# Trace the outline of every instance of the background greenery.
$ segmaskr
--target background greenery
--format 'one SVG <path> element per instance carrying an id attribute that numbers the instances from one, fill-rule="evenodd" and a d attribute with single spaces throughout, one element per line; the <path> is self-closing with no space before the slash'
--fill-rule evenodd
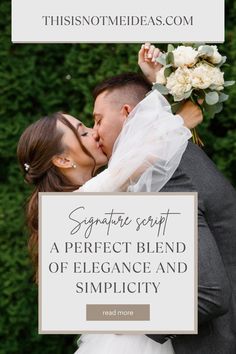
<path id="1" fill-rule="evenodd" d="M 22 176 L 19 171 L 16 159 L 16 148 L 19 137 L 26 126 L 44 114 L 60 110 L 66 111 L 73 115 L 81 117 L 87 124 L 91 124 L 91 116 L 92 106 L 91 91 L 98 82 L 106 77 L 125 71 L 137 71 L 137 53 L 140 45 L 122 44 L 71 44 L 65 45 L 57 44 L 11 45 L 10 40 L 10 0 L 1 0 L 0 5 L 0 33 L 1 37 L 0 58 L 0 161 L 1 165 L 0 186 L 0 281 L 0 354 L 26 354 L 73 353 L 76 348 L 76 336 L 37 335 L 37 288 L 32 282 L 32 273 L 26 247 L 27 241 L 27 234 L 24 222 L 24 207 L 30 188 L 24 184 Z M 201 136 L 206 144 L 205 148 L 220 170 L 236 184 L 236 84 L 230 91 L 230 98 L 225 105 L 223 112 L 210 122 L 204 122 L 199 129 Z M 230 65 L 226 70 L 226 78 L 230 80 L 236 78 L 236 29 L 234 23 L 236 15 L 236 6 L 235 1 L 226 1 L 226 40 L 224 45 L 220 45 L 221 52 L 228 56 L 228 61 Z"/>

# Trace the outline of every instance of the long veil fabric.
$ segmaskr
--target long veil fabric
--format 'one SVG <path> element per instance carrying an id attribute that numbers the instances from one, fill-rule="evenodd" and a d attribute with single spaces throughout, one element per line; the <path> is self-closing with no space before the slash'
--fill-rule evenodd
<path id="1" fill-rule="evenodd" d="M 150 93 L 131 111 L 113 148 L 113 152 L 107 169 L 84 184 L 79 191 L 90 192 L 100 192 L 127 191 L 131 192 L 146 191 L 144 192 L 158 191 L 164 186 L 174 173 L 179 164 L 187 145 L 188 140 L 191 136 L 190 131 L 184 125 L 183 119 L 178 115 L 172 115 L 169 103 L 158 91 L 155 90 Z M 155 179 L 151 178 L 155 173 Z"/>

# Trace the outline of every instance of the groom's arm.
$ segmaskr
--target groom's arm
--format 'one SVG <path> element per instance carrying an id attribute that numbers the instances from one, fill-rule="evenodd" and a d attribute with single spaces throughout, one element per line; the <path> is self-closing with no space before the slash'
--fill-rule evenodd
<path id="1" fill-rule="evenodd" d="M 214 237 L 205 218 L 204 209 L 201 204 L 201 200 L 199 200 L 198 223 L 198 326 L 200 326 L 208 321 L 209 321 L 224 314 L 228 311 L 232 292 L 229 280 L 218 248 Z M 173 179 L 168 182 L 168 188 L 165 190 L 165 186 L 162 191 L 175 191 L 177 186 L 178 191 L 186 191 L 187 189 L 192 190 L 191 185 L 189 187 L 180 182 L 182 178 L 178 178 L 178 182 Z M 168 339 L 177 336 L 175 335 L 165 335 L 147 334 L 147 336 L 160 343 L 164 343 Z"/>
<path id="2" fill-rule="evenodd" d="M 206 222 L 204 215 L 200 212 L 198 223 L 198 231 L 199 235 L 198 242 L 199 261 L 198 270 L 199 274 L 198 297 L 198 326 L 200 326 L 206 322 L 212 320 L 212 319 L 222 315 L 228 311 L 231 294 L 231 289 L 227 274 L 220 254 L 214 238 Z M 160 343 L 163 343 L 170 338 L 174 338 L 177 335 L 165 335 L 147 334 L 148 337 Z"/>

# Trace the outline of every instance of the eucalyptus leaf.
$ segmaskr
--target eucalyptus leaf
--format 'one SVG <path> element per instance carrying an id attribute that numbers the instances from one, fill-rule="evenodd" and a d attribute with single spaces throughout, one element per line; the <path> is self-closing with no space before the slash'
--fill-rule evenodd
<path id="1" fill-rule="evenodd" d="M 167 55 L 166 59 L 166 63 L 167 65 L 170 64 L 174 64 L 174 56 L 173 52 L 169 52 Z"/>
<path id="2" fill-rule="evenodd" d="M 218 103 L 219 99 L 219 94 L 215 91 L 211 92 L 208 92 L 205 97 L 206 103 L 209 105 L 216 105 L 214 104 Z"/>
<path id="3" fill-rule="evenodd" d="M 165 95 L 169 94 L 169 90 L 165 87 L 167 86 L 165 86 L 157 83 L 153 85 L 153 89 L 154 89 L 158 90 L 161 94 Z"/>
<path id="4" fill-rule="evenodd" d="M 229 97 L 229 95 L 225 94 L 221 92 L 220 94 L 219 92 L 219 103 L 227 101 L 227 100 Z"/>
<path id="5" fill-rule="evenodd" d="M 166 54 L 161 54 L 160 56 L 156 58 L 156 62 L 160 63 L 160 64 L 165 66 L 167 64 L 166 61 Z"/>
<path id="6" fill-rule="evenodd" d="M 164 70 L 164 74 L 165 78 L 169 77 L 171 75 L 172 71 L 171 67 L 166 67 Z"/>
<path id="7" fill-rule="evenodd" d="M 224 83 L 224 87 L 226 87 L 231 86 L 235 84 L 235 81 L 225 81 Z"/>
<path id="8" fill-rule="evenodd" d="M 172 44 L 168 44 L 167 51 L 168 52 L 172 52 L 175 48 Z"/>
<path id="9" fill-rule="evenodd" d="M 204 103 L 203 107 L 206 113 L 208 114 L 209 118 L 214 118 L 215 114 L 216 114 L 222 111 L 223 107 L 223 104 L 218 102 L 217 104 L 213 105 L 209 105 L 204 102 Z"/>
<path id="10" fill-rule="evenodd" d="M 217 103 L 216 106 L 216 113 L 220 113 L 221 112 L 223 108 L 223 104 L 221 103 Z"/>

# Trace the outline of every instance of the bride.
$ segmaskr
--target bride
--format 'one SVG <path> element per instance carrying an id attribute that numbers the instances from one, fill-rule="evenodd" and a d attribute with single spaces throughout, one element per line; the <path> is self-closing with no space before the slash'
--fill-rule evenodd
<path id="1" fill-rule="evenodd" d="M 19 162 L 24 172 L 24 178 L 28 183 L 33 185 L 34 189 L 28 203 L 27 212 L 27 220 L 30 233 L 29 248 L 35 267 L 35 279 L 38 283 L 37 261 L 38 257 L 38 192 L 77 191 L 82 192 L 145 191 L 160 190 L 172 176 L 178 166 L 191 134 L 188 128 L 184 126 L 184 121 L 180 116 L 172 114 L 169 104 L 163 96 L 156 91 L 152 91 L 131 111 L 115 144 L 109 162 L 94 136 L 94 130 L 86 127 L 76 118 L 66 114 L 58 113 L 42 118 L 31 125 L 23 132 L 18 144 L 17 153 Z M 174 353 L 170 339 L 162 345 L 143 335 L 89 334 L 83 334 L 80 338 L 80 345 L 75 354 L 153 354 L 170 354 Z M 98 169 L 108 163 L 108 167 L 98 175 Z M 155 172 L 159 176 L 152 185 L 152 175 Z"/>

